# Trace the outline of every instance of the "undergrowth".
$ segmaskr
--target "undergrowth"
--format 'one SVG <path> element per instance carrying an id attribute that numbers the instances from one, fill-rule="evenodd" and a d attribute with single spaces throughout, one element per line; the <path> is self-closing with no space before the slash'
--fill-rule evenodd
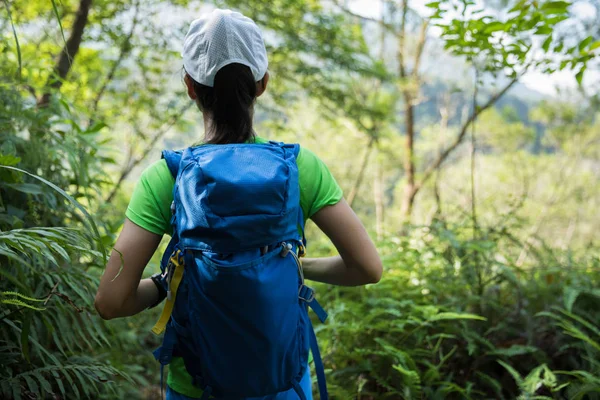
<path id="1" fill-rule="evenodd" d="M 337 288 L 321 292 L 320 301 L 327 305 L 330 315 L 328 323 L 321 326 L 318 335 L 325 349 L 324 356 L 334 399 L 600 399 L 600 307 L 600 260 L 594 250 L 580 259 L 548 249 L 529 249 L 534 255 L 528 264 L 517 266 L 516 261 L 523 248 L 509 230 L 481 230 L 474 240 L 471 227 L 438 225 L 416 228 L 407 236 L 386 238 L 379 247 L 384 256 L 385 272 L 381 283 L 363 288 Z"/>

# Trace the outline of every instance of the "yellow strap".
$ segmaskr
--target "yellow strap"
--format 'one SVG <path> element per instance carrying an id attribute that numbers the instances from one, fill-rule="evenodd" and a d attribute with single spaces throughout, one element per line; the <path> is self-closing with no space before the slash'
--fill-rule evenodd
<path id="1" fill-rule="evenodd" d="M 171 261 L 175 267 L 171 281 L 170 287 L 171 289 L 171 300 L 167 299 L 161 315 L 159 319 L 152 329 L 152 332 L 157 335 L 159 335 L 164 331 L 172 313 L 176 298 L 178 288 L 183 276 L 184 264 L 180 264 L 178 260 L 179 256 L 179 251 L 174 257 L 172 257 Z"/>
<path id="2" fill-rule="evenodd" d="M 303 244 L 299 244 L 298 249 L 298 257 L 300 257 L 301 258 L 306 256 L 306 250 Z"/>

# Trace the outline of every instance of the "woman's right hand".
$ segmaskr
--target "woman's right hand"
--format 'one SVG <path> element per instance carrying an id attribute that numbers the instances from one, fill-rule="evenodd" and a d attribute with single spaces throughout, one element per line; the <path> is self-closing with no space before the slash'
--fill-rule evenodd
<path id="1" fill-rule="evenodd" d="M 335 205 L 324 207 L 312 216 L 311 218 L 332 242 L 341 256 L 321 258 L 306 258 L 302 260 L 305 278 L 335 285 L 354 286 L 376 283 L 381 279 L 383 268 L 382 263 L 376 248 L 363 225 L 346 201 L 343 199 Z"/>

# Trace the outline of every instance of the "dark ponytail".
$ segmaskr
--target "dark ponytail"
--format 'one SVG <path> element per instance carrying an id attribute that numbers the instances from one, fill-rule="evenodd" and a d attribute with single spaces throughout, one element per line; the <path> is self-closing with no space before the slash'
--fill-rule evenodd
<path id="1" fill-rule="evenodd" d="M 210 114 L 212 124 L 209 132 L 206 132 L 206 143 L 215 144 L 242 143 L 253 140 L 255 136 L 252 125 L 252 106 L 257 94 L 256 82 L 249 67 L 235 63 L 227 65 L 219 70 L 214 79 L 214 87 L 209 87 L 193 81 L 193 86 L 202 110 L 206 111 Z"/>

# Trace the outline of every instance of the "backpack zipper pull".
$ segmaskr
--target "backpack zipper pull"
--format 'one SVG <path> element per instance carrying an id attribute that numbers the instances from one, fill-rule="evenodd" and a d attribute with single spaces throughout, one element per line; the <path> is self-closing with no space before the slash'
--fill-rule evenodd
<path id="1" fill-rule="evenodd" d="M 282 257 L 286 257 L 288 253 L 292 250 L 293 246 L 289 243 L 283 242 L 282 245 L 282 249 L 280 253 L 281 258 Z"/>

